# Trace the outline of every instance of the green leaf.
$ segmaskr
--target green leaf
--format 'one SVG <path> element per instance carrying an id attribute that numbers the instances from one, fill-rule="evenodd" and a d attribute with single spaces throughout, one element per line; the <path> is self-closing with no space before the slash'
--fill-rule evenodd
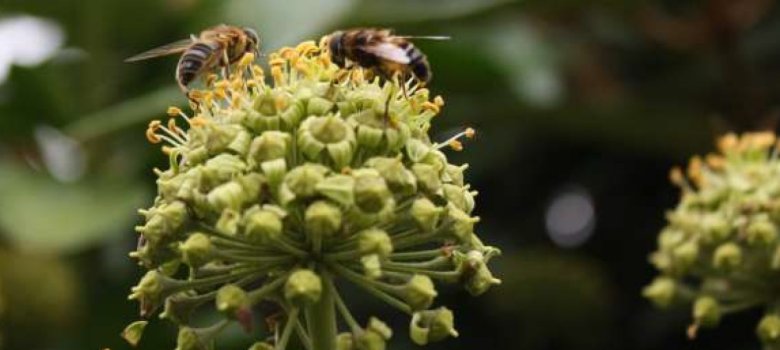
<path id="1" fill-rule="evenodd" d="M 44 175 L 7 163 L 0 163 L 0 215 L 0 232 L 4 233 L 12 243 L 24 248 L 62 253 L 74 252 L 127 232 L 127 228 L 133 225 L 135 209 L 142 205 L 146 195 L 143 187 L 136 184 L 118 183 L 93 179 L 75 184 L 59 183 Z"/>

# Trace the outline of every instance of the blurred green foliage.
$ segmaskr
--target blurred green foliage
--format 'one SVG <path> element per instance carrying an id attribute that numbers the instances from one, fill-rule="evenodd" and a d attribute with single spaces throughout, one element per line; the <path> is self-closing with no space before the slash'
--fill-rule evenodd
<path id="1" fill-rule="evenodd" d="M 457 321 L 462 337 L 439 348 L 476 348 L 495 332 L 501 332 L 502 348 L 533 349 L 617 348 L 638 349 L 689 347 L 677 327 L 664 327 L 670 320 L 654 316 L 638 292 L 651 274 L 645 258 L 662 223 L 662 211 L 674 202 L 675 193 L 665 181 L 667 166 L 710 147 L 712 136 L 723 131 L 774 128 L 777 115 L 780 14 L 773 0 L 518 1 L 506 0 L 322 0 L 141 0 L 126 2 L 95 0 L 5 0 L 0 3 L 0 20 L 19 15 L 38 16 L 58 22 L 66 36 L 65 48 L 43 64 L 33 67 L 13 67 L 9 79 L 0 84 L 0 243 L 1 333 L 8 349 L 125 349 L 118 333 L 137 311 L 124 298 L 137 273 L 126 255 L 135 243 L 134 208 L 151 200 L 154 186 L 150 170 L 167 161 L 142 138 L 146 122 L 172 104 L 186 104 L 173 82 L 174 57 L 130 65 L 121 62 L 126 57 L 221 22 L 255 26 L 263 36 L 264 48 L 272 49 L 348 26 L 392 26 L 401 34 L 451 34 L 453 41 L 417 43 L 428 54 L 435 73 L 431 89 L 448 103 L 433 129 L 442 140 L 462 125 L 476 126 L 480 136 L 454 160 L 471 163 L 471 181 L 481 193 L 477 213 L 483 217 L 482 234 L 506 249 L 505 287 L 486 305 L 447 295 L 467 309 Z M 551 246 L 543 224 L 544 211 L 554 194 L 573 182 L 588 189 L 596 201 L 597 223 L 593 239 L 578 249 L 579 259 L 553 248 L 535 254 L 518 246 Z M 61 148 L 34 136 L 44 126 L 57 128 L 79 143 L 75 157 L 85 159 L 80 175 L 63 182 L 44 149 Z M 719 348 L 752 344 L 752 328 L 736 325 L 716 335 L 702 334 L 696 348 Z M 173 348 L 165 329 L 148 335 L 140 346 L 145 349 Z M 44 294 L 21 303 L 17 297 L 33 289 Z M 239 331 L 220 345 L 241 344 Z M 21 314 L 28 318 L 23 322 L 8 321 Z M 505 326 L 521 319 L 518 327 Z"/>

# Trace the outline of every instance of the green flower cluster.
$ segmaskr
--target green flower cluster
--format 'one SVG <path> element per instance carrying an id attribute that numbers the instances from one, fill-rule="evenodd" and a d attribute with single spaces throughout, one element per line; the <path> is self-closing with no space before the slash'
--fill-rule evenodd
<path id="1" fill-rule="evenodd" d="M 384 349 L 393 331 L 376 317 L 363 324 L 354 319 L 337 286 L 349 282 L 411 317 L 409 335 L 417 345 L 456 336 L 452 311 L 442 306 L 433 308 L 437 292 L 434 281 L 462 284 L 469 293 L 479 295 L 498 282 L 486 265 L 499 250 L 482 244 L 474 233 L 474 193 L 464 181 L 465 166 L 450 165 L 441 149 L 462 147 L 458 138 L 474 134 L 471 129 L 441 144 L 432 143 L 427 136 L 430 122 L 444 104 L 440 96 L 431 100 L 427 89 L 397 81 L 366 80 L 361 69 L 345 71 L 332 64 L 325 47 L 308 41 L 294 48 L 285 48 L 268 56 L 271 84 L 250 53 L 236 65 L 229 77 L 208 79 L 207 89 L 195 91 L 194 117 L 171 107 L 169 123 L 152 122 L 146 134 L 150 141 L 167 143 L 163 150 L 170 158 L 170 169 L 157 172 L 158 195 L 152 207 L 141 211 L 146 223 L 136 228 L 141 235 L 138 249 L 131 254 L 148 270 L 129 297 L 139 301 L 142 318 L 162 309 L 161 317 L 179 325 L 178 350 L 208 349 L 223 328 L 234 322 L 248 331 L 255 329 L 262 304 L 276 305 L 281 314 L 270 314 L 274 339 L 257 342 L 251 349 L 285 349 L 291 340 L 314 350 Z M 139 321 L 125 329 L 125 339 L 137 344 L 147 321 Z M 217 323 L 199 326 L 199 315 L 210 311 L 224 315 Z M 180 116 L 190 126 L 185 130 L 176 125 Z M 339 334 L 339 316 L 349 328 Z"/>
<path id="2" fill-rule="evenodd" d="M 659 306 L 664 307 L 678 301 L 692 301 L 692 325 L 689 329 L 689 336 L 694 337 L 699 328 L 716 326 L 725 314 L 758 307 L 765 309 L 765 316 L 757 323 L 756 332 L 767 349 L 780 349 L 780 278 L 780 247 L 778 237 L 778 226 L 780 222 L 780 165 L 775 136 L 766 132 L 741 135 L 727 135 L 719 141 L 720 154 L 711 154 L 704 158 L 693 157 L 685 175 L 681 169 L 674 169 L 671 174 L 672 181 L 682 188 L 682 197 L 678 206 L 667 214 L 668 225 L 662 230 L 658 238 L 658 248 L 649 259 L 662 274 L 643 290 L 643 295 Z"/>

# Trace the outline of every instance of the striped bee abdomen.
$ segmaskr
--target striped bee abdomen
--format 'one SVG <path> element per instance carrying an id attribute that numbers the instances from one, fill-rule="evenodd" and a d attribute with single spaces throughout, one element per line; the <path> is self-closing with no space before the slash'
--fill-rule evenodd
<path id="1" fill-rule="evenodd" d="M 429 83 L 432 77 L 430 66 L 428 62 L 427 57 L 417 48 L 411 43 L 407 41 L 408 44 L 405 48 L 408 56 L 410 60 L 409 68 L 415 77 L 420 81 L 424 83 Z"/>
<path id="2" fill-rule="evenodd" d="M 177 80 L 179 84 L 183 88 L 190 84 L 198 75 L 204 67 L 207 61 L 211 59 L 217 48 L 200 42 L 194 44 L 186 50 L 179 61 L 177 68 Z"/>

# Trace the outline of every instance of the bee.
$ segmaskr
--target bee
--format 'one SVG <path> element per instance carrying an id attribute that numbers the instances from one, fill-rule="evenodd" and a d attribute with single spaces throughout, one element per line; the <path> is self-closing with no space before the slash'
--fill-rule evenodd
<path id="1" fill-rule="evenodd" d="M 175 54 L 182 53 L 176 68 L 175 78 L 182 91 L 189 97 L 188 85 L 198 77 L 214 68 L 221 67 L 225 76 L 228 67 L 240 59 L 245 54 L 251 52 L 258 52 L 260 42 L 258 34 L 253 29 L 246 27 L 239 27 L 221 24 L 204 30 L 197 36 L 193 35 L 189 38 L 158 47 L 131 57 L 124 62 L 133 62 Z"/>
<path id="2" fill-rule="evenodd" d="M 334 32 L 328 36 L 328 48 L 333 62 L 340 67 L 347 69 L 355 65 L 373 70 L 385 79 L 389 79 L 398 73 L 405 81 L 411 74 L 421 85 L 425 85 L 431 81 L 432 73 L 426 55 L 409 40 L 413 38 L 437 40 L 446 40 L 450 37 L 442 36 L 404 36 L 394 35 L 391 29 L 363 28 L 352 29 Z"/>

